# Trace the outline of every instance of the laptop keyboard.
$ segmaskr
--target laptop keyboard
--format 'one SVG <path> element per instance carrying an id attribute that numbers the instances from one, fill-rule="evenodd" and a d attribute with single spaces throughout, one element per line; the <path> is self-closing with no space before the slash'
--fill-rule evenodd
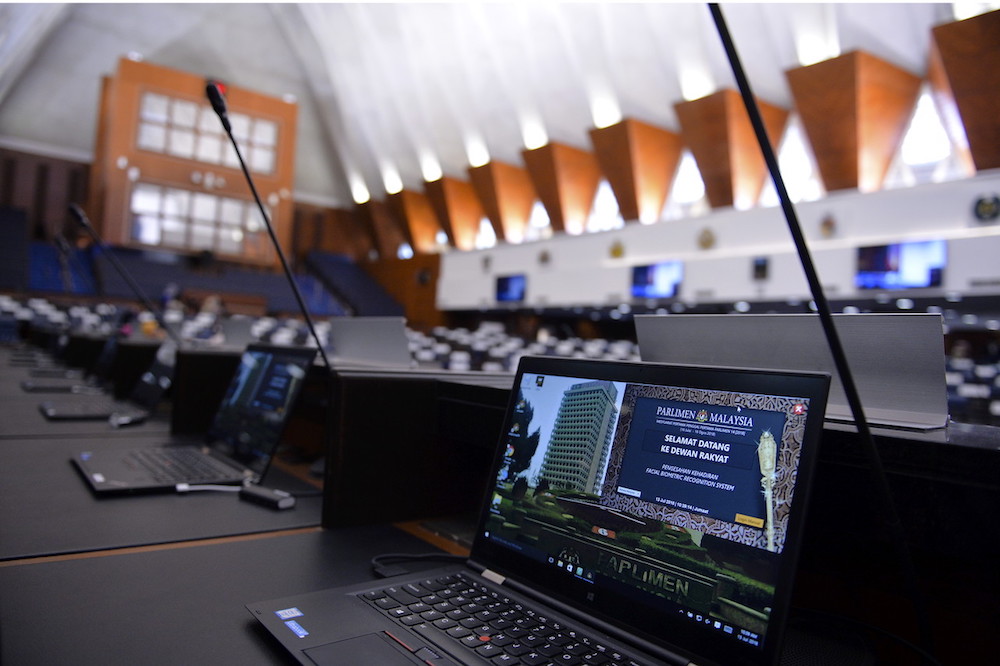
<path id="1" fill-rule="evenodd" d="M 240 475 L 232 468 L 204 454 L 198 449 L 180 447 L 169 449 L 136 449 L 129 452 L 127 459 L 137 467 L 146 471 L 158 482 L 167 483 L 193 483 L 211 481 L 219 481 L 227 479 L 238 480 Z"/>
<path id="2" fill-rule="evenodd" d="M 439 644 L 446 639 L 462 645 L 486 661 L 498 666 L 601 665 L 638 666 L 641 662 L 611 647 L 561 623 L 462 574 L 457 574 L 368 592 L 360 596 L 390 617 Z M 445 639 L 428 637 L 427 632 L 446 635 Z"/>

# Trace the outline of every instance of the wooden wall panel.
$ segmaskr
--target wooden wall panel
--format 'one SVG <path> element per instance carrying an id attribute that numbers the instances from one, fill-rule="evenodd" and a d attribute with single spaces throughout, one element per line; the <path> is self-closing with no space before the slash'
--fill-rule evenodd
<path id="1" fill-rule="evenodd" d="M 294 209 L 293 254 L 297 261 L 302 261 L 308 252 L 316 250 L 349 256 L 357 262 L 366 259 L 375 248 L 374 236 L 359 210 L 347 210 L 296 203 Z"/>
<path id="2" fill-rule="evenodd" d="M 92 218 L 110 244 L 147 247 L 132 237 L 129 201 L 133 185 L 136 181 L 179 188 L 247 201 L 254 205 L 241 169 L 141 148 L 137 139 L 143 95 L 148 92 L 191 103 L 199 109 L 209 110 L 205 92 L 207 79 L 203 76 L 122 57 L 115 74 L 102 85 L 100 111 L 98 116 L 92 189 Z M 293 207 L 291 192 L 293 186 L 297 104 L 226 83 L 226 99 L 231 119 L 238 113 L 273 121 L 276 133 L 271 173 L 253 172 L 255 186 L 268 207 L 275 234 L 283 248 L 292 247 Z M 244 229 L 247 235 L 240 254 L 225 255 L 226 260 L 279 268 L 279 262 L 265 234 Z M 191 248 L 164 247 L 172 251 L 193 252 Z M 228 137 L 221 140 L 228 145 Z"/>
<path id="3" fill-rule="evenodd" d="M 550 143 L 537 149 L 521 151 L 534 187 L 547 211 L 553 231 L 564 231 L 571 234 L 584 233 L 601 177 L 600 169 L 596 158 L 592 153 L 559 143 Z"/>
<path id="4" fill-rule="evenodd" d="M 408 325 L 417 330 L 428 331 L 435 326 L 445 325 L 445 318 L 436 305 L 437 283 L 440 271 L 440 254 L 417 254 L 411 259 L 384 258 L 377 261 L 361 263 L 361 267 L 365 270 L 404 307 Z"/>
<path id="5" fill-rule="evenodd" d="M 766 165 L 740 94 L 733 89 L 725 89 L 703 98 L 675 104 L 683 138 L 694 157 L 705 185 L 706 195 L 712 208 L 736 206 L 742 209 L 754 206 L 759 199 L 767 174 Z M 758 100 L 758 106 L 772 146 L 776 147 L 782 135 L 788 114 L 784 109 Z"/>
<path id="6" fill-rule="evenodd" d="M 523 239 L 537 195 L 528 173 L 525 169 L 499 161 L 491 161 L 484 166 L 468 168 L 471 183 L 493 227 L 499 241 L 519 242 Z"/>
<path id="7" fill-rule="evenodd" d="M 640 220 L 655 221 L 661 213 L 680 159 L 683 144 L 679 134 L 633 119 L 625 119 L 613 126 L 590 130 L 590 137 L 601 169 L 615 194 L 621 215 L 626 222 Z"/>
<path id="8" fill-rule="evenodd" d="M 69 203 L 83 204 L 86 199 L 87 184 L 90 170 L 89 165 L 72 160 L 34 155 L 0 148 L 0 205 L 23 209 L 26 213 L 31 235 L 36 240 L 51 241 L 58 235 L 75 238 L 80 230 L 68 214 Z"/>
<path id="9" fill-rule="evenodd" d="M 953 139 L 961 146 L 967 146 L 971 160 L 977 170 L 1000 168 L 1000 48 L 1000 10 L 936 27 L 932 31 L 930 75 L 942 113 Z"/>
<path id="10" fill-rule="evenodd" d="M 415 253 L 432 253 L 438 251 L 437 233 L 442 230 L 442 226 L 427 196 L 423 193 L 405 189 L 387 197 L 387 202 L 396 219 L 403 222 L 408 232 L 409 241 Z"/>
<path id="11" fill-rule="evenodd" d="M 448 237 L 451 245 L 458 250 L 474 250 L 481 220 L 486 215 L 472 185 L 468 182 L 446 176 L 435 181 L 429 182 L 425 185 L 427 195 L 436 215 Z"/>
<path id="12" fill-rule="evenodd" d="M 358 214 L 362 224 L 370 230 L 374 237 L 375 246 L 380 259 L 396 258 L 399 247 L 404 243 L 410 243 L 409 236 L 404 224 L 392 212 L 388 203 L 374 200 L 358 205 Z"/>
<path id="13" fill-rule="evenodd" d="M 824 185 L 828 191 L 851 189 L 874 191 L 879 189 L 901 143 L 919 93 L 921 79 L 915 75 L 862 51 L 854 51 L 833 59 L 805 67 L 795 68 L 786 73 L 805 132 L 813 149 Z"/>

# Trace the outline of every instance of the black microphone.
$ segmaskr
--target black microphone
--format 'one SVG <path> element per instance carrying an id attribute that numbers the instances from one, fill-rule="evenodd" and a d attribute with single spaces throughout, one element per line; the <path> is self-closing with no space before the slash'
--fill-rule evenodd
<path id="1" fill-rule="evenodd" d="M 214 81 L 210 80 L 206 87 L 206 93 L 213 109 L 220 119 L 224 128 L 227 133 L 231 133 L 231 127 L 227 112 L 225 101 L 219 88 L 219 84 Z"/>
<path id="2" fill-rule="evenodd" d="M 933 653 L 933 642 L 929 617 L 917 582 L 915 568 L 898 512 L 890 490 L 881 457 L 872 435 L 848 361 L 833 321 L 831 310 L 813 262 L 793 204 L 788 193 L 756 101 L 720 7 L 717 3 L 709 3 L 709 9 L 730 64 L 767 167 L 776 189 L 784 215 L 810 289 L 816 308 L 863 446 L 866 452 L 874 483 L 886 514 L 885 520 L 897 552 L 917 619 L 919 633 L 927 652 Z"/>
<path id="3" fill-rule="evenodd" d="M 152 303 L 131 275 L 98 233 L 81 207 L 75 203 L 69 203 L 69 210 L 79 223 L 89 234 L 144 307 L 151 312 L 159 325 L 179 348 L 183 342 L 174 331 L 167 326 L 158 307 Z"/>
<path id="4" fill-rule="evenodd" d="M 215 81 L 209 80 L 206 86 L 206 94 L 235 150 L 242 171 L 260 212 L 273 245 L 277 253 L 288 281 L 311 334 L 318 348 L 321 357 L 328 370 L 333 370 L 328 358 L 323 344 L 319 337 L 312 319 L 300 290 L 295 280 L 291 270 L 257 190 L 232 131 L 227 114 L 226 104 L 218 85 Z"/>

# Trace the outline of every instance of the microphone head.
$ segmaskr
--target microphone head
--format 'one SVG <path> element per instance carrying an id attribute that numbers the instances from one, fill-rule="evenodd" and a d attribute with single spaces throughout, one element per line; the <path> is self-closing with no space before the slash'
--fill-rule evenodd
<path id="1" fill-rule="evenodd" d="M 228 125 L 227 110 L 226 103 L 218 84 L 210 79 L 206 85 L 206 95 L 212 107 L 224 125 Z"/>
<path id="2" fill-rule="evenodd" d="M 70 203 L 69 206 L 70 213 L 76 218 L 80 225 L 86 228 L 91 228 L 91 224 L 83 210 L 77 203 Z"/>

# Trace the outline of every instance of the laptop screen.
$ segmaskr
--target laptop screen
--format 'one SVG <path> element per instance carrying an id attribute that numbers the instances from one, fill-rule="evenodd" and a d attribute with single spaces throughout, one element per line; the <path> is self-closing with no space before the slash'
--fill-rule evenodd
<path id="1" fill-rule="evenodd" d="M 816 447 L 829 380 L 828 376 L 644 364 L 589 364 L 577 366 L 571 361 L 552 365 L 553 360 L 525 359 L 515 381 L 488 511 L 481 524 L 472 558 L 509 576 L 614 623 L 623 619 L 650 637 L 726 663 L 766 663 L 772 648 L 771 622 L 785 610 L 804 500 L 803 484 Z"/>
<path id="2" fill-rule="evenodd" d="M 208 433 L 209 441 L 214 448 L 260 475 L 265 471 L 280 440 L 291 410 L 304 383 L 306 375 L 315 355 L 315 349 L 251 345 L 244 352 Z"/>

